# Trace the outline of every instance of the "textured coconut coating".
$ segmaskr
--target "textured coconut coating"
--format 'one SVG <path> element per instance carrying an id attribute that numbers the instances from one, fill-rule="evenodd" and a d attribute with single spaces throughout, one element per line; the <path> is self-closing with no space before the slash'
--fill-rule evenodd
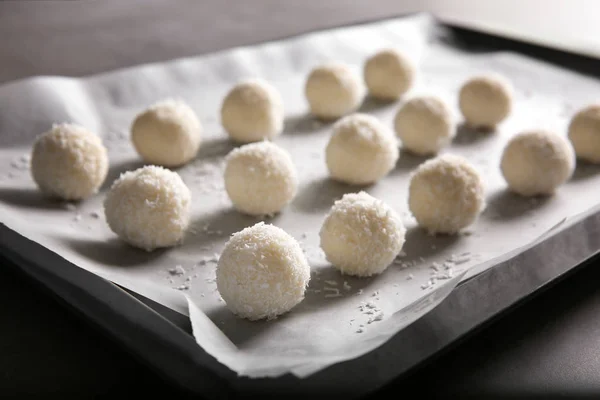
<path id="1" fill-rule="evenodd" d="M 383 100 L 396 100 L 404 94 L 413 86 L 416 73 L 416 69 L 412 61 L 396 49 L 385 49 L 378 52 L 372 56 L 366 61 L 364 69 L 364 79 L 370 96 Z"/>
<path id="2" fill-rule="evenodd" d="M 309 75 L 305 85 L 305 94 L 309 104 L 312 114 L 318 117 L 326 120 L 339 118 L 357 110 L 361 104 L 364 96 L 365 90 L 364 86 L 359 76 L 350 67 L 345 64 L 337 62 L 332 62 L 324 64 L 313 69 Z"/>
<path id="3" fill-rule="evenodd" d="M 295 239 L 280 228 L 261 222 L 232 235 L 219 258 L 216 274 L 216 281 L 218 290 L 229 310 L 238 316 L 252 320 L 271 319 L 288 311 L 302 301 L 310 278 L 310 267 L 300 245 Z"/>
<path id="4" fill-rule="evenodd" d="M 399 155 L 398 142 L 392 131 L 384 125 L 375 117 L 369 115 L 357 113 L 343 118 L 334 125 L 332 135 L 326 148 L 326 161 L 331 177 L 337 180 L 351 184 L 369 184 L 377 181 L 389 173 L 394 167 Z"/>
<path id="5" fill-rule="evenodd" d="M 548 131 L 538 130 L 522 132 L 512 138 L 504 149 L 501 161 L 501 171 L 511 190 L 524 196 L 547 195 L 553 194 L 558 187 L 564 183 L 572 176 L 575 166 L 575 153 L 569 141 L 560 135 Z"/>
<path id="6" fill-rule="evenodd" d="M 226 158 L 226 166 L 224 174 L 225 188 L 235 208 L 244 213 L 252 215 L 264 215 L 277 213 L 291 201 L 297 193 L 298 181 L 296 169 L 289 154 L 283 149 L 271 142 L 265 141 L 245 145 L 231 151 Z"/>
<path id="7" fill-rule="evenodd" d="M 201 123 L 192 109 L 183 101 L 168 99 L 151 106 L 146 110 L 136 116 L 131 128 L 131 139 L 138 154 L 148 163 L 170 167 L 176 167 L 187 163 L 195 157 L 200 147 L 202 130 Z"/>
<path id="8" fill-rule="evenodd" d="M 443 147 L 447 146 L 455 135 L 455 131 L 452 115 L 450 109 L 440 98 L 432 96 L 423 96 L 411 99 L 404 104 L 397 112 L 394 123 L 396 133 L 401 140 L 403 148 L 413 153 L 420 155 L 428 155 L 437 154 Z"/>
<path id="9" fill-rule="evenodd" d="M 284 123 L 284 110 L 282 98 L 278 91 L 269 83 L 261 79 L 253 79 L 241 82 L 234 86 L 224 99 L 221 108 L 221 121 L 224 128 L 233 140 L 243 143 L 255 142 L 265 139 L 271 139 L 278 135 L 282 132 Z"/>
<path id="10" fill-rule="evenodd" d="M 113 184 L 104 201 L 104 209 L 107 222 L 112 231 L 116 233 L 122 240 L 134 246 L 150 251 L 157 248 L 173 246 L 179 243 L 183 238 L 190 221 L 191 192 L 177 173 L 157 166 L 147 166 L 136 170 L 123 173 Z"/>
<path id="11" fill-rule="evenodd" d="M 505 79 L 497 75 L 492 74 L 488 75 L 473 77 L 464 84 L 459 93 L 459 107 L 468 125 L 479 128 L 493 128 L 505 119 L 510 114 L 512 107 L 512 87 Z"/>
<path id="12" fill-rule="evenodd" d="M 433 234 L 438 233 L 453 234 L 472 224 L 485 206 L 483 181 L 479 173 L 468 161 L 461 157 L 452 155 L 442 155 L 420 165 L 411 177 L 409 188 L 409 208 L 419 225 Z"/>
<path id="13" fill-rule="evenodd" d="M 578 112 L 576 114 L 571 121 L 568 130 L 569 139 L 571 142 L 578 158 L 593 163 L 600 164 L 600 103 L 586 107 Z"/>
<path id="14" fill-rule="evenodd" d="M 320 244 L 328 260 L 344 274 L 365 277 L 383 272 L 392 262 L 401 250 L 405 240 L 405 229 L 399 215 L 388 205 L 364 192 L 345 194 L 341 199 L 336 201 L 325 219 L 320 232 Z"/>
<path id="15" fill-rule="evenodd" d="M 81 126 L 73 124 L 58 124 L 53 126 L 51 130 L 38 136 L 33 146 L 31 158 L 31 173 L 34 180 L 42 192 L 50 196 L 68 200 L 79 200 L 84 199 L 96 193 L 104 181 L 108 171 L 108 160 L 107 151 L 99 137 Z"/>

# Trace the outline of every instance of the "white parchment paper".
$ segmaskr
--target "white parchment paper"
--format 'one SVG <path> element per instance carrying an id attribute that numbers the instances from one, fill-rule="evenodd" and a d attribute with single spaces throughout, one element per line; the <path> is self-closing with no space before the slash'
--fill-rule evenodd
<path id="1" fill-rule="evenodd" d="M 200 57 L 138 67 L 87 78 L 37 77 L 0 86 L 0 215 L 3 223 L 75 264 L 182 313 L 190 316 L 197 343 L 222 363 L 241 375 L 257 377 L 293 373 L 301 378 L 339 361 L 351 359 L 374 349 L 441 302 L 460 281 L 481 272 L 547 235 L 560 233 L 562 222 L 583 212 L 595 212 L 599 199 L 600 172 L 596 166 L 579 165 L 573 179 L 552 198 L 526 199 L 507 193 L 498 165 L 503 146 L 514 133 L 529 128 L 548 128 L 565 135 L 567 123 L 574 110 L 593 101 L 600 91 L 599 81 L 511 53 L 468 53 L 432 36 L 434 24 L 426 15 L 313 34 L 254 47 L 236 49 Z M 416 59 L 421 74 L 411 96 L 427 93 L 438 95 L 451 104 L 460 124 L 456 95 L 462 82 L 475 73 L 494 71 L 506 75 L 516 86 L 514 111 L 509 120 L 492 134 L 472 132 L 459 125 L 457 138 L 445 152 L 461 154 L 475 164 L 485 176 L 488 206 L 476 224 L 464 234 L 451 237 L 430 237 L 417 228 L 406 203 L 409 172 L 425 159 L 403 153 L 395 170 L 378 184 L 362 189 L 387 202 L 401 214 L 408 229 L 405 251 L 383 275 L 367 279 L 343 277 L 327 263 L 318 246 L 318 232 L 326 211 L 345 193 L 360 190 L 328 180 L 323 153 L 331 127 L 310 118 L 302 91 L 309 69 L 325 60 L 345 61 L 359 70 L 366 57 L 379 49 L 392 46 L 402 49 Z M 297 197 L 283 213 L 266 221 L 284 229 L 301 242 L 313 270 L 305 300 L 289 314 L 269 322 L 249 322 L 232 316 L 219 296 L 214 282 L 216 261 L 229 235 L 259 220 L 234 212 L 222 186 L 223 158 L 233 147 L 218 122 L 220 103 L 229 88 L 239 79 L 263 76 L 281 91 L 286 109 L 286 131 L 274 141 L 289 151 L 299 171 L 301 186 Z M 123 245 L 107 227 L 101 206 L 105 190 L 120 173 L 142 166 L 129 141 L 129 126 L 135 114 L 150 104 L 167 97 L 183 98 L 196 110 L 204 127 L 204 142 L 196 160 L 178 171 L 193 193 L 193 228 L 181 246 L 149 253 Z M 77 122 L 100 134 L 109 149 L 111 168 L 102 192 L 79 204 L 66 204 L 42 198 L 30 177 L 28 153 L 35 136 L 49 128 L 53 122 Z M 361 111 L 377 115 L 389 126 L 400 103 L 383 105 L 366 99 Z"/>

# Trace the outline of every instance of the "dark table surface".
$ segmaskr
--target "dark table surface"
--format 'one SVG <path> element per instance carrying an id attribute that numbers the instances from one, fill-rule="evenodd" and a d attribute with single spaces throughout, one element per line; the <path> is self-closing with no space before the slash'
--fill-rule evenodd
<path id="1" fill-rule="evenodd" d="M 131 1 L 0 2 L 0 83 L 32 75 L 53 74 L 80 76 L 126 66 L 198 54 L 224 48 L 278 38 L 307 31 L 367 20 L 388 17 L 416 9 L 417 2 L 382 0 L 358 2 L 340 0 L 313 3 L 280 1 L 240 2 L 221 1 L 173 3 L 159 0 Z M 384 388 L 376 394 L 413 392 L 425 397 L 570 397 L 600 397 L 600 292 L 597 288 L 600 277 L 600 260 L 582 266 L 559 283 L 483 328 L 460 344 L 413 373 Z M 0 331 L 0 397 L 96 397 L 135 394 L 184 395 L 101 333 L 93 329 L 33 282 L 28 281 L 7 261 L 0 257 L 0 317 L 4 322 Z M 597 61 L 505 42 L 494 42 L 514 50 L 526 52 L 553 62 L 566 62 L 586 73 L 600 71 Z M 486 46 L 485 38 L 458 31 L 467 40 Z"/>

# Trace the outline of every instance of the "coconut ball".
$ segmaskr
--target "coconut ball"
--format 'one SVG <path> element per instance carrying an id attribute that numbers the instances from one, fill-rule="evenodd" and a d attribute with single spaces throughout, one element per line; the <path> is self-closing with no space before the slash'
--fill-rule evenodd
<path id="1" fill-rule="evenodd" d="M 328 63 L 317 67 L 312 70 L 306 82 L 305 89 L 305 93 L 312 113 L 319 118 L 327 120 L 336 119 L 357 110 L 361 104 L 364 96 L 364 87 L 359 76 L 348 66 L 342 63 Z"/>
<path id="2" fill-rule="evenodd" d="M 168 167 L 176 167 L 187 163 L 195 157 L 200 147 L 202 130 L 200 122 L 193 110 L 183 101 L 169 99 L 155 104 L 136 116 L 131 128 L 131 139 L 137 152 L 145 162 Z"/>
<path id="3" fill-rule="evenodd" d="M 112 185 L 104 200 L 104 210 L 107 222 L 111 230 L 123 240 L 132 245 L 150 251 L 157 248 L 173 246 L 179 243 L 183 238 L 190 221 L 191 192 L 177 173 L 157 166 L 146 166 L 136 170 L 123 173 Z"/>
<path id="4" fill-rule="evenodd" d="M 325 219 L 320 231 L 320 244 L 328 260 L 344 274 L 364 277 L 382 273 L 392 262 L 402 248 L 405 240 L 405 229 L 399 215 L 388 205 L 364 192 L 345 194 L 340 200 L 336 201 Z"/>
<path id="5" fill-rule="evenodd" d="M 333 127 L 333 131 L 326 149 L 326 163 L 332 178 L 346 183 L 360 185 L 372 183 L 377 181 L 389 173 L 394 167 L 399 156 L 398 143 L 393 133 L 374 116 L 357 113 L 340 119 Z"/>
<path id="6" fill-rule="evenodd" d="M 510 114 L 512 106 L 512 89 L 510 84 L 500 76 L 492 75 L 474 77 L 467 81 L 462 87 L 459 94 L 459 107 L 468 125 L 477 128 L 483 128 L 492 129 Z"/>
<path id="7" fill-rule="evenodd" d="M 573 173 L 575 165 L 575 154 L 573 148 L 567 139 L 551 132 L 540 130 L 524 132 L 513 137 L 505 148 L 501 160 L 501 171 L 511 190 L 524 196 L 547 195 L 553 194 L 556 188 L 567 181 Z"/>
<path id="8" fill-rule="evenodd" d="M 447 234 L 453 234 L 472 224 L 476 219 L 485 206 L 483 181 L 478 171 L 463 158 L 455 155 L 442 155 L 420 165 L 412 175 L 409 186 L 409 196 L 408 201 L 410 210 L 420 226 L 426 229 L 432 234 L 440 233 Z"/>
<path id="9" fill-rule="evenodd" d="M 31 158 L 31 173 L 34 180 L 41 191 L 50 196 L 68 200 L 79 200 L 87 198 L 96 193 L 104 181 L 108 171 L 108 160 L 107 151 L 102 142 L 101 138 L 81 126 L 73 124 L 56 124 L 51 130 L 39 135 L 33 146 Z"/>
<path id="10" fill-rule="evenodd" d="M 248 144 L 233 150 L 227 155 L 224 176 L 226 191 L 235 208 L 241 212 L 252 215 L 267 215 L 279 212 L 293 199 L 297 192 L 298 180 L 296 169 L 289 154 L 283 149 L 271 142 L 263 141 L 263 142 Z"/>
<path id="11" fill-rule="evenodd" d="M 440 98 L 432 96 L 415 97 L 408 101 L 400 108 L 395 117 L 395 122 L 394 122 L 396 133 L 402 142 L 403 148 L 418 155 L 428 155 L 437 154 L 441 149 L 449 144 L 454 136 L 455 132 L 452 115 L 450 109 Z"/>
<path id="12" fill-rule="evenodd" d="M 261 79 L 254 79 L 241 82 L 234 86 L 224 99 L 221 108 L 221 121 L 224 128 L 233 140 L 243 143 L 255 142 L 265 139 L 271 139 L 282 133 L 284 122 L 284 111 L 282 98 L 277 90 L 269 83 Z"/>
<path id="13" fill-rule="evenodd" d="M 574 116 L 569 125 L 568 134 L 570 140 L 578 157 L 583 160 L 593 163 L 600 163 L 600 104 L 589 106 L 581 110 Z"/>
<path id="14" fill-rule="evenodd" d="M 414 82 L 416 73 L 415 68 L 411 60 L 395 49 L 385 49 L 375 54 L 366 61 L 364 69 L 364 77 L 370 96 L 383 100 L 391 101 L 399 98 L 411 88 Z"/>
<path id="15" fill-rule="evenodd" d="M 305 291 L 310 278 L 310 266 L 298 242 L 283 230 L 277 227 L 261 222 L 234 234 L 226 244 L 218 262 L 216 273 L 217 288 L 226 305 L 234 314 L 250 320 L 271 319 L 288 311 L 303 300 Z"/>

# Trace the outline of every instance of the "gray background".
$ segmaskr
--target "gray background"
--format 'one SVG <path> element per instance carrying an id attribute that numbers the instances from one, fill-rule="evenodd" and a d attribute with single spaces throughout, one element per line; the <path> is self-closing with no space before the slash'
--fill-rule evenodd
<path id="1" fill-rule="evenodd" d="M 286 1 L 133 1 L 0 1 L 0 82 L 36 75 L 66 75 L 79 76 L 137 64 L 193 55 L 287 36 L 313 30 L 393 16 L 418 9 L 436 9 L 447 19 L 465 24 L 484 22 L 522 36 L 545 39 L 564 47 L 581 39 L 594 48 L 592 41 L 598 31 L 590 21 L 592 2 L 574 1 L 568 10 L 557 11 L 556 2 L 528 1 L 516 8 L 508 0 L 501 9 L 479 1 Z M 393 385 L 388 391 L 403 391 L 412 386 L 424 395 L 485 395 L 564 394 L 570 397 L 600 392 L 600 323 L 596 317 L 600 307 L 600 295 L 596 290 L 596 282 L 600 281 L 600 264 L 587 267 L 415 375 Z M 4 321 L 0 336 L 0 395 L 110 395 L 139 392 L 172 394 L 176 392 L 126 353 L 12 270 L 6 261 L 0 259 L 0 317 Z"/>

